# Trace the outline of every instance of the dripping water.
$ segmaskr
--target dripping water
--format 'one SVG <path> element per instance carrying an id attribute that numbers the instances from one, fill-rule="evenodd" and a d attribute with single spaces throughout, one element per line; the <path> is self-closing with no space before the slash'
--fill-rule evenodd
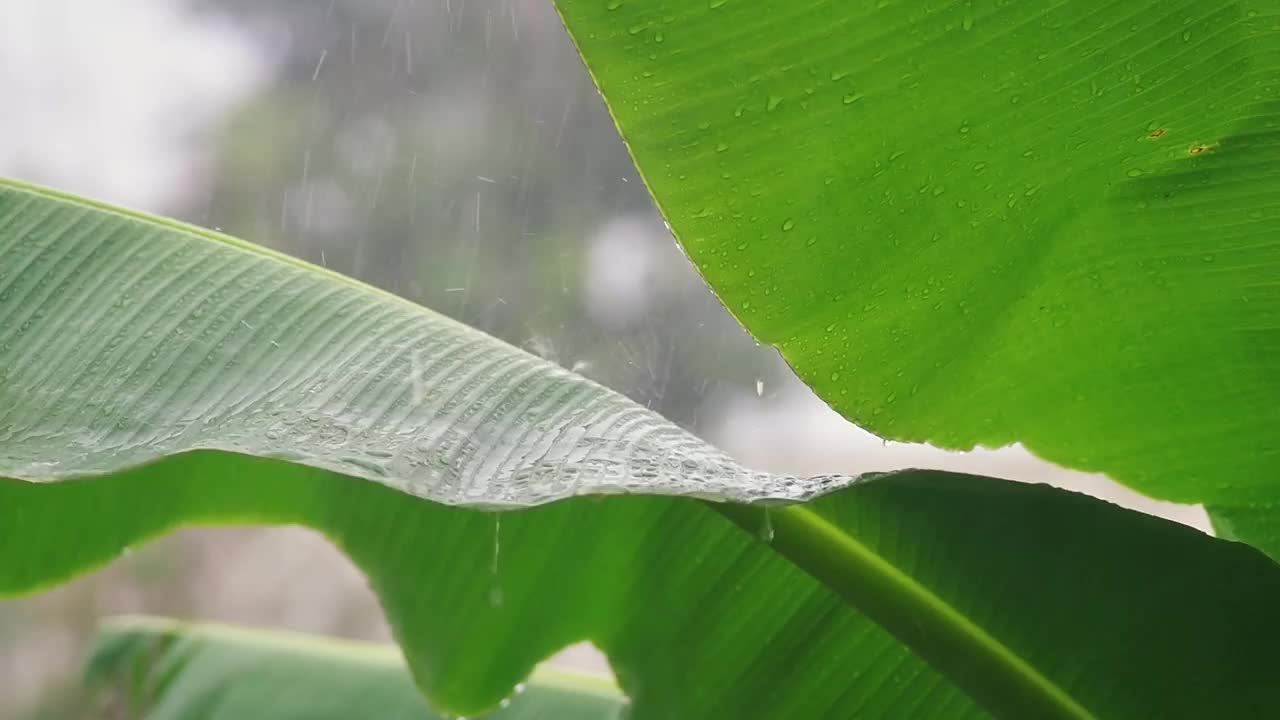
<path id="1" fill-rule="evenodd" d="M 763 511 L 763 519 L 760 527 L 758 533 L 759 538 L 766 543 L 770 543 L 773 541 L 775 532 L 772 520 L 770 508 L 766 507 Z"/>
<path id="2" fill-rule="evenodd" d="M 503 593 L 500 582 L 499 573 L 501 518 L 500 514 L 494 513 L 494 528 L 491 565 L 491 575 L 492 585 L 489 591 L 488 600 L 491 607 L 497 608 L 503 606 Z"/>

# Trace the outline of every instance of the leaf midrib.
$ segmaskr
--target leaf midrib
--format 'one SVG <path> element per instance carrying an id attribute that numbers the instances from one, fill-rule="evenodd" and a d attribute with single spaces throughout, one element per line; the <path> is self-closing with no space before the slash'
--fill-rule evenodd
<path id="1" fill-rule="evenodd" d="M 874 550 L 808 506 L 796 505 L 767 508 L 708 502 L 711 507 L 754 536 L 765 522 L 772 526 L 771 548 L 823 583 L 937 669 L 996 717 L 1020 718 L 1033 717 L 1048 720 L 1099 720 L 1097 716 L 1036 668 L 1032 663 L 988 632 L 961 611 Z"/>

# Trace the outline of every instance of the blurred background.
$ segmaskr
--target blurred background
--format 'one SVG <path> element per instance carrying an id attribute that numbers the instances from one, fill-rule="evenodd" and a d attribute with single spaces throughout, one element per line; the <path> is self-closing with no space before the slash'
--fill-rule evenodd
<path id="1" fill-rule="evenodd" d="M 957 453 L 882 441 L 846 423 L 797 381 L 772 349 L 758 346 L 728 315 L 683 256 L 653 205 L 548 0 L 0 0 L 0 173 L 178 217 L 252 240 L 377 285 L 466 322 L 613 387 L 759 468 L 800 474 L 936 467 L 1065 485 L 1207 529 L 1202 510 L 1147 501 L 1100 478 L 1058 469 L 1017 448 Z M 380 611 L 359 572 L 319 536 L 298 528 L 202 528 L 176 532 L 70 584 L 26 598 L 0 599 L 0 718 L 89 717 L 70 692 L 86 638 L 99 617 L 128 611 L 250 623 L 359 638 L 388 639 Z M 590 648 L 578 648 L 561 661 L 591 663 Z"/>

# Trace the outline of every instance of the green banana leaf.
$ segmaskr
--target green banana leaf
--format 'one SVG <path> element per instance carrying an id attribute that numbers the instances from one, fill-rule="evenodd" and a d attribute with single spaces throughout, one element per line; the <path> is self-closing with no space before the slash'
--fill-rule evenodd
<path id="1" fill-rule="evenodd" d="M 84 686 L 93 698 L 133 720 L 346 720 L 361 718 L 385 720 L 452 720 L 430 709 L 414 685 L 401 656 L 393 647 L 215 625 L 191 624 L 152 618 L 118 618 L 102 625 L 86 663 Z M 625 698 L 609 679 L 545 666 L 535 670 L 529 681 L 486 718 L 497 720 L 618 720 L 625 711 Z"/>
<path id="2" fill-rule="evenodd" d="M 204 230 L 4 180 L 0 195 L 0 594 L 31 591 L 108 561 L 131 546 L 181 524 L 296 523 L 322 531 L 363 569 L 381 600 L 417 683 L 438 708 L 467 715 L 492 708 L 545 657 L 572 641 L 591 640 L 608 656 L 637 718 L 951 718 L 1269 717 L 1279 690 L 1280 569 L 1251 548 L 1061 490 L 923 470 L 869 477 L 794 478 L 749 472 L 696 438 L 620 396 L 469 328 L 358 283 Z M 803 499 L 805 505 L 742 504 Z"/>
<path id="3" fill-rule="evenodd" d="M 802 379 L 844 416 L 884 437 L 962 448 L 1022 443 L 1051 461 L 1103 473 L 1157 498 L 1206 504 L 1218 525 L 1280 558 L 1280 443 L 1280 136 L 1280 4 L 1275 0 L 842 1 L 746 0 L 556 0 L 652 192 L 688 255 L 731 311 L 759 340 L 776 346 Z"/>

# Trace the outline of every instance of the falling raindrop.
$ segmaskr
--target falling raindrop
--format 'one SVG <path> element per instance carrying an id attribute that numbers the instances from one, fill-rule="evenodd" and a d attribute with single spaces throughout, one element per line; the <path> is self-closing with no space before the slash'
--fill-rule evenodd
<path id="1" fill-rule="evenodd" d="M 493 584 L 490 590 L 488 599 L 491 607 L 501 607 L 503 603 L 503 594 L 500 583 L 499 574 L 501 519 L 501 514 L 494 513 L 494 522 L 493 548 L 491 566 L 491 573 Z"/>
<path id="2" fill-rule="evenodd" d="M 759 529 L 758 535 L 761 540 L 767 543 L 771 543 L 775 537 L 775 532 L 770 509 L 766 507 L 763 512 L 763 516 L 762 523 Z"/>
<path id="3" fill-rule="evenodd" d="M 757 379 L 755 385 L 756 393 L 758 397 L 762 397 L 764 390 L 764 383 L 762 379 Z"/>

